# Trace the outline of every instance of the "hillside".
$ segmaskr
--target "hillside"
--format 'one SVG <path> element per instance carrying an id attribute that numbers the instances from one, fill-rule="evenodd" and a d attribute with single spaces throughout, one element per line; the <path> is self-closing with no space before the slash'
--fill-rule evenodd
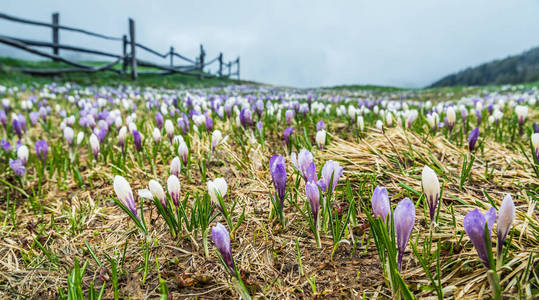
<path id="1" fill-rule="evenodd" d="M 461 86 L 482 85 L 515 84 L 539 81 L 539 46 L 521 54 L 485 63 L 475 67 L 471 67 L 459 72 L 447 76 L 433 83 L 430 87 Z"/>
<path id="2" fill-rule="evenodd" d="M 170 88 L 200 87 L 221 86 L 231 84 L 257 84 L 255 82 L 225 78 L 220 78 L 214 77 L 201 80 L 198 77 L 179 74 L 164 75 L 144 74 L 140 74 L 136 82 L 131 81 L 129 75 L 121 75 L 107 71 L 92 73 L 67 73 L 56 76 L 41 76 L 22 73 L 15 69 L 21 67 L 42 69 L 40 68 L 66 68 L 71 66 L 61 62 L 54 62 L 49 60 L 31 61 L 16 59 L 5 57 L 0 57 L 0 85 L 13 85 L 23 83 L 49 83 L 51 80 L 62 83 L 67 81 L 85 85 L 119 85 L 132 84 L 144 87 L 148 86 Z M 107 62 L 91 61 L 81 62 L 90 65 L 97 65 L 104 64 Z M 145 67 L 139 67 L 139 70 L 148 71 L 157 71 L 156 69 Z M 121 68 L 121 64 L 116 64 L 115 68 Z"/>

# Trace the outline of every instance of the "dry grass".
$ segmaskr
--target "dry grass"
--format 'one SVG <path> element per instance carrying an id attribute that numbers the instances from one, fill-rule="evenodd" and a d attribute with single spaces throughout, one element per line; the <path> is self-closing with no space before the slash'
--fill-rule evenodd
<path id="1" fill-rule="evenodd" d="M 114 196 L 112 185 L 113 166 L 109 163 L 81 170 L 85 182 L 92 183 L 81 190 L 71 178 L 64 179 L 55 174 L 44 183 L 43 212 L 34 212 L 26 199 L 16 192 L 10 191 L 10 198 L 18 200 L 15 212 L 17 218 L 16 227 L 12 227 L 9 218 L 4 219 L 0 239 L 0 294 L 2 298 L 58 298 L 58 287 L 67 287 L 66 279 L 74 264 L 74 259 L 90 262 L 83 284 L 86 288 L 93 280 L 98 288 L 106 280 L 105 299 L 114 298 L 106 255 L 120 258 L 126 252 L 119 279 L 121 298 L 142 299 L 157 298 L 160 294 L 156 260 L 162 278 L 166 280 L 172 299 L 212 299 L 237 297 L 215 253 L 205 259 L 199 236 L 197 245 L 185 237 L 174 241 L 153 206 L 146 206 L 145 215 L 150 228 L 151 250 L 150 272 L 145 284 L 141 284 L 143 259 L 142 237 L 129 218 L 109 199 Z M 505 192 L 512 194 L 517 208 L 517 217 L 512 234 L 511 260 L 503 272 L 504 296 L 511 297 L 517 295 L 517 278 L 523 271 L 532 252 L 532 265 L 537 265 L 538 256 L 536 196 L 527 191 L 537 190 L 537 179 L 521 154 L 491 140 L 485 141 L 484 154 L 477 158 L 469 181 L 461 191 L 458 184 L 462 158 L 466 150 L 439 136 L 427 139 L 399 128 L 391 128 L 384 134 L 372 129 L 362 140 L 350 141 L 333 136 L 326 150 L 313 152 L 317 166 L 330 159 L 340 162 L 358 197 L 357 201 L 369 206 L 373 181 L 387 187 L 393 204 L 408 194 L 415 202 L 418 197 L 403 188 L 403 183 L 421 194 L 421 169 L 425 164 L 441 166 L 444 190 L 438 227 L 434 236 L 443 243 L 442 260 L 443 282 L 448 298 L 463 299 L 490 298 L 489 289 L 485 273 L 467 236 L 463 234 L 462 221 L 465 214 L 477 205 L 489 208 L 486 193 L 499 205 Z M 264 151 L 256 142 L 250 146 L 248 154 L 244 156 L 237 145 L 229 142 L 221 147 L 208 166 L 209 179 L 224 175 L 229 185 L 230 199 L 238 198 L 246 214 L 245 221 L 235 233 L 232 245 L 234 258 L 251 292 L 263 298 L 278 299 L 301 299 L 314 297 L 305 275 L 301 274 L 295 246 L 298 240 L 305 273 L 315 278 L 319 298 L 356 298 L 364 294 L 369 298 L 391 297 L 391 292 L 385 286 L 381 267 L 374 244 L 370 243 L 365 214 L 358 213 L 357 225 L 352 231 L 359 244 L 342 243 L 331 260 L 332 241 L 328 235 L 322 238 L 322 250 L 317 249 L 306 221 L 290 205 L 284 210 L 289 224 L 284 228 L 268 219 L 271 206 L 268 193 L 273 189 L 266 162 L 273 152 L 283 146 L 274 136 Z M 405 257 L 403 273 L 408 284 L 414 289 L 429 284 L 420 266 L 409 253 Z M 148 180 L 154 177 L 151 169 L 143 170 L 135 165 L 127 175 L 133 189 L 145 188 Z M 191 182 L 181 177 L 182 190 L 191 193 L 202 192 L 206 187 L 194 167 Z M 422 240 L 422 234 L 428 227 L 425 221 L 423 208 L 421 204 L 416 208 L 418 216 L 412 238 Z M 169 162 L 155 160 L 157 178 L 164 184 Z M 208 151 L 208 141 L 195 137 L 191 146 L 196 155 Z M 58 258 L 52 259 L 35 245 L 34 238 Z M 86 248 L 85 242 L 90 245 L 103 265 L 99 267 Z M 433 297 L 434 291 L 415 291 L 419 298 Z M 1 201 L 2 217 L 7 213 L 6 201 Z M 456 222 L 453 226 L 449 205 L 453 208 Z M 80 153 L 83 162 L 88 154 L 85 147 Z M 493 176 L 485 177 L 486 162 Z M 229 131 L 227 123 L 221 130 Z M 289 174 L 293 173 L 288 160 Z M 360 185 L 367 189 L 358 192 Z M 296 181 L 293 175 L 289 182 Z"/>

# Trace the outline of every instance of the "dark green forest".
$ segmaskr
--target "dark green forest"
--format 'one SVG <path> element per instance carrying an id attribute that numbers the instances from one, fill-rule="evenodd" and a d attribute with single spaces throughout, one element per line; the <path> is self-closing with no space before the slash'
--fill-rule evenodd
<path id="1" fill-rule="evenodd" d="M 461 86 L 491 85 L 506 84 L 513 84 L 533 82 L 539 81 L 539 46 L 521 54 L 485 63 L 475 67 L 471 67 L 459 72 L 447 76 L 433 83 L 430 87 Z"/>

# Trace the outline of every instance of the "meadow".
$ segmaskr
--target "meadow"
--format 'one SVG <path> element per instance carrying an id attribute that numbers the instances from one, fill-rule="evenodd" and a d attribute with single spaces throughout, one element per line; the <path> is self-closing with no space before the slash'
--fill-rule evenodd
<path id="1" fill-rule="evenodd" d="M 218 81 L 206 86 L 170 86 L 132 85 L 126 82 L 88 84 L 70 81 L 48 82 L 43 79 L 33 82 L 26 79 L 0 82 L 0 298 L 5 299 L 246 299 L 429 299 L 533 299 L 539 292 L 539 221 L 536 207 L 539 193 L 539 88 L 535 85 L 526 85 L 416 90 L 353 86 L 312 89 L 298 89 Z"/>

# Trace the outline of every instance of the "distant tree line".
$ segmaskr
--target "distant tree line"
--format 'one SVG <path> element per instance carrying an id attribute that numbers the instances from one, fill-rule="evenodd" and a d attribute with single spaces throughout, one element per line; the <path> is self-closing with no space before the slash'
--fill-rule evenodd
<path id="1" fill-rule="evenodd" d="M 521 54 L 483 64 L 476 67 L 471 67 L 459 72 L 447 76 L 433 83 L 430 87 L 459 86 L 491 85 L 502 84 L 515 84 L 539 81 L 539 46 Z"/>

